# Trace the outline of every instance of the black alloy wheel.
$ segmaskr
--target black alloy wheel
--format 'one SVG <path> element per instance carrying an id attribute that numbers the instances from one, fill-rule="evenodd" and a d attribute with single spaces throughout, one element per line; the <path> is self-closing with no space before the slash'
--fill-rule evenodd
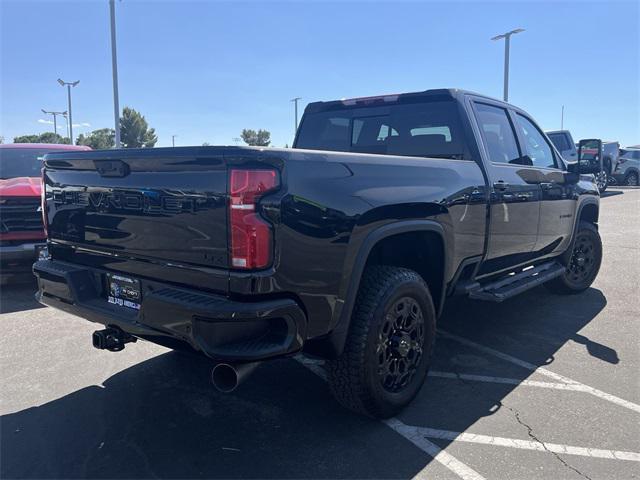
<path id="1" fill-rule="evenodd" d="M 387 311 L 380 329 L 376 351 L 378 362 L 378 374 L 383 388 L 389 392 L 396 393 L 404 389 L 412 380 L 420 363 L 423 351 L 425 332 L 424 319 L 422 309 L 416 300 L 410 297 L 403 297 L 395 301 Z"/>

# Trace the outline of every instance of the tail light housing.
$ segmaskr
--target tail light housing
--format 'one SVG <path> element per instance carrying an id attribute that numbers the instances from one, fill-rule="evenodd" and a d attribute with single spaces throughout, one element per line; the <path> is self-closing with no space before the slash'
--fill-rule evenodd
<path id="1" fill-rule="evenodd" d="M 230 230 L 230 256 L 232 269 L 260 269 L 271 265 L 273 245 L 272 230 L 270 224 L 261 217 L 257 210 L 259 199 L 266 193 L 275 189 L 279 186 L 278 171 L 270 169 L 266 170 L 248 169 L 230 169 L 229 186 L 230 198 L 228 215 Z"/>

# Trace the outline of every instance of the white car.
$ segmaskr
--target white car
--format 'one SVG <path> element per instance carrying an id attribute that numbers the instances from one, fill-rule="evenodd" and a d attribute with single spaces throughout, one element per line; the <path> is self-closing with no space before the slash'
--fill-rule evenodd
<path id="1" fill-rule="evenodd" d="M 578 160 L 576 145 L 569 131 L 567 130 L 557 130 L 555 131 L 549 131 L 545 132 L 558 151 L 564 159 L 570 162 L 574 162 Z"/>
<path id="2" fill-rule="evenodd" d="M 612 175 L 618 184 L 632 186 L 640 186 L 640 149 L 632 148 L 626 148 L 624 149 L 620 149 L 620 154 L 614 171 Z"/>

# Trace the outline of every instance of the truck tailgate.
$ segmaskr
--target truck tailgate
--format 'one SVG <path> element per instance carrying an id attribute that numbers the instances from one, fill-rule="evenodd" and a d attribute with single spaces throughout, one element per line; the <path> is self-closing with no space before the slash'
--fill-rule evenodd
<path id="1" fill-rule="evenodd" d="M 170 264 L 227 269 L 228 263 L 226 194 L 227 190 L 227 173 L 222 150 L 208 148 L 206 154 L 199 155 L 197 150 L 180 153 L 171 149 L 119 150 L 54 154 L 46 156 L 44 173 L 49 240 L 54 242 L 80 247 L 85 250 L 142 260 L 155 260 Z"/>

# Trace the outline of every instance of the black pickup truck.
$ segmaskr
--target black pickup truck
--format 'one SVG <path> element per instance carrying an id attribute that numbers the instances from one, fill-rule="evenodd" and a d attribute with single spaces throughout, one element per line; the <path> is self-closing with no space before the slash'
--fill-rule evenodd
<path id="1" fill-rule="evenodd" d="M 259 362 L 300 352 L 325 359 L 331 388 L 340 403 L 357 412 L 380 417 L 392 416 L 413 399 L 425 380 L 435 339 L 436 320 L 448 296 L 465 295 L 477 300 L 498 302 L 543 283 L 556 294 L 575 294 L 589 287 L 598 273 L 603 249 L 598 232 L 599 195 L 592 175 L 585 175 L 579 162 L 568 165 L 528 114 L 509 104 L 469 92 L 445 89 L 422 92 L 313 103 L 306 108 L 293 149 L 220 146 L 50 153 L 45 157 L 43 208 L 48 236 L 48 257 L 34 264 L 40 302 L 106 326 L 93 334 L 94 347 L 116 351 L 139 338 L 214 359 L 213 383 L 228 392 Z"/>

